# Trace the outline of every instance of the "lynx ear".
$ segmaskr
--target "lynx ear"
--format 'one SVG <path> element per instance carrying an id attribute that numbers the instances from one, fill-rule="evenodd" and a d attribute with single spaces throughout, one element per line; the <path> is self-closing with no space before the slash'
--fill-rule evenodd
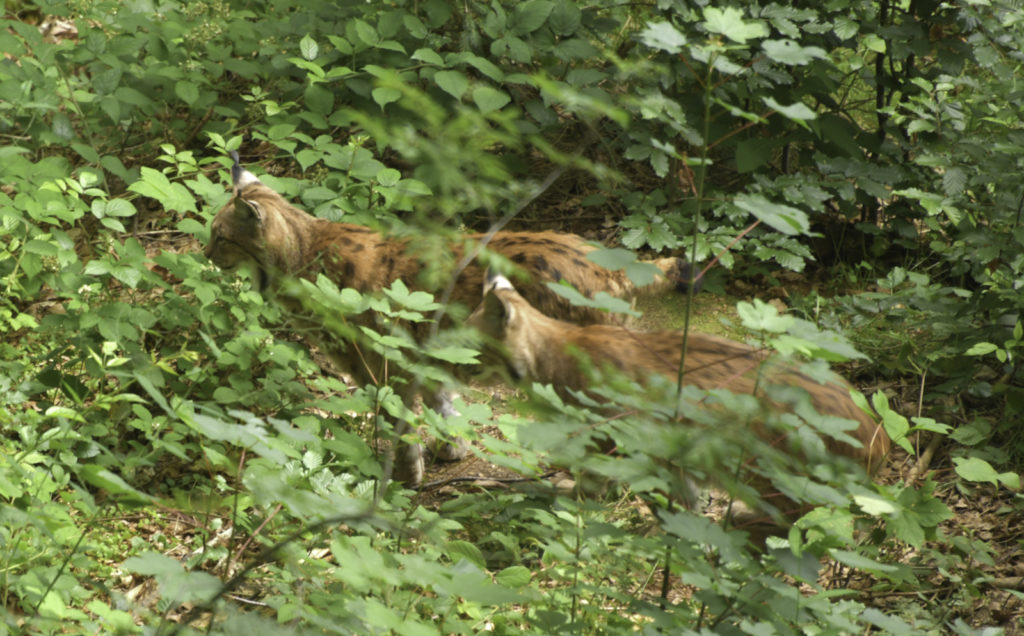
<path id="1" fill-rule="evenodd" d="M 514 290 L 514 287 L 506 277 L 494 271 L 489 267 L 485 270 L 484 283 L 484 293 L 486 294 L 492 290 L 501 289 L 510 289 Z"/>
<path id="2" fill-rule="evenodd" d="M 229 154 L 233 161 L 231 172 L 234 186 L 237 191 L 244 187 L 256 183 L 261 183 L 257 177 L 245 168 L 241 166 L 238 153 L 232 149 Z"/>
<path id="3" fill-rule="evenodd" d="M 496 286 L 486 290 L 483 302 L 483 318 L 489 332 L 501 338 L 515 315 L 516 309 L 508 295 L 499 291 L 503 289 L 511 289 L 511 287 L 504 288 Z M 502 280 L 507 281 L 504 277 L 498 277 Z"/>
<path id="4" fill-rule="evenodd" d="M 263 210 L 259 204 L 254 201 L 249 201 L 244 199 L 239 196 L 235 196 L 234 203 L 235 215 L 240 219 L 247 221 L 254 220 L 258 223 L 262 223 L 264 216 Z"/>

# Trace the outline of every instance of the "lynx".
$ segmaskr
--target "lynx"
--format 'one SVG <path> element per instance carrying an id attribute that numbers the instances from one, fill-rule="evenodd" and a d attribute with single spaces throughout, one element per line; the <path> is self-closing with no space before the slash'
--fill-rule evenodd
<path id="1" fill-rule="evenodd" d="M 410 289 L 437 292 L 453 275 L 457 277 L 449 300 L 469 308 L 477 303 L 485 269 L 474 260 L 457 273 L 453 266 L 471 247 L 484 241 L 484 234 L 469 234 L 446 243 L 439 252 L 435 240 L 387 236 L 367 227 L 317 218 L 293 206 L 240 164 L 237 153 L 232 152 L 234 197 L 213 219 L 205 255 L 225 271 L 248 264 L 258 290 L 273 296 L 283 278 L 298 277 L 314 280 L 323 273 L 340 288 L 349 287 L 366 293 L 389 287 L 395 280 L 402 280 Z M 589 298 L 601 291 L 625 299 L 641 291 L 623 272 L 605 269 L 586 257 L 594 248 L 578 235 L 549 232 L 504 232 L 495 233 L 485 248 L 506 258 L 518 268 L 528 282 L 521 287 L 524 298 L 550 316 L 585 324 L 616 321 L 614 314 L 591 308 L 574 306 L 543 283 L 566 281 Z M 385 361 L 321 331 L 318 344 L 336 367 L 362 385 L 386 378 Z M 664 274 L 642 290 L 647 294 L 687 283 L 690 271 L 683 260 L 670 257 L 653 262 Z M 412 487 L 420 483 L 424 468 L 420 446 L 410 445 L 397 459 L 396 476 Z M 430 395 L 427 401 L 445 416 L 454 413 L 445 391 Z M 465 455 L 466 446 L 440 448 L 441 459 L 458 459 Z M 302 314 L 302 305 L 292 298 L 280 299 L 293 314 Z M 410 406 L 416 395 L 411 389 L 403 397 Z"/>
<path id="2" fill-rule="evenodd" d="M 526 379 L 552 385 L 559 389 L 587 390 L 593 368 L 615 368 L 641 382 L 657 374 L 676 380 L 682 353 L 682 333 L 674 331 L 644 333 L 616 325 L 576 325 L 545 315 L 534 308 L 505 277 L 488 275 L 483 301 L 470 316 L 468 323 L 483 333 L 492 344 L 485 348 L 488 362 L 501 364 L 513 379 Z M 849 385 L 840 379 L 822 385 L 790 366 L 773 366 L 766 368 L 770 384 L 795 386 L 806 389 L 817 412 L 854 421 L 859 427 L 850 433 L 859 446 L 828 438 L 824 441 L 830 450 L 861 461 L 871 471 L 889 451 L 890 441 L 885 431 L 854 403 L 849 394 Z M 753 347 L 703 332 L 688 335 L 683 383 L 705 389 L 725 388 L 735 393 L 754 393 L 757 387 L 755 369 L 766 363 L 764 355 Z"/>

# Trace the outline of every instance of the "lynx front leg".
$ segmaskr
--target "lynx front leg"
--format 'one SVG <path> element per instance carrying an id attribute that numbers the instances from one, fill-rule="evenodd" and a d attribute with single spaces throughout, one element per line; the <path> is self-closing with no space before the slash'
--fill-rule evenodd
<path id="1" fill-rule="evenodd" d="M 449 462 L 463 459 L 469 452 L 469 441 L 463 438 L 457 438 L 453 441 L 440 439 L 435 442 L 434 457 L 439 460 Z M 445 419 L 461 416 L 460 412 L 453 406 L 453 401 L 458 395 L 448 389 L 438 389 L 431 397 L 433 402 L 432 408 Z"/>
<path id="2" fill-rule="evenodd" d="M 402 483 L 409 488 L 416 488 L 421 485 L 425 472 L 424 454 L 422 444 L 404 442 L 400 438 L 411 432 L 411 428 L 406 421 L 397 422 L 394 430 L 397 438 L 393 447 L 394 465 L 393 479 Z"/>
<path id="3" fill-rule="evenodd" d="M 424 446 L 419 443 L 408 443 L 400 440 L 413 431 L 409 423 L 403 420 L 395 422 L 394 429 L 397 439 L 394 454 L 394 478 L 410 488 L 417 488 L 422 482 L 425 472 Z M 423 396 L 425 405 L 430 407 L 443 418 L 457 417 L 461 415 L 452 403 L 456 395 L 448 389 L 440 389 L 433 393 Z M 468 454 L 469 442 L 461 437 L 453 441 L 437 439 L 433 450 L 435 459 L 448 462 L 462 459 Z M 402 397 L 407 407 L 413 409 L 417 396 L 416 391 L 407 391 Z"/>

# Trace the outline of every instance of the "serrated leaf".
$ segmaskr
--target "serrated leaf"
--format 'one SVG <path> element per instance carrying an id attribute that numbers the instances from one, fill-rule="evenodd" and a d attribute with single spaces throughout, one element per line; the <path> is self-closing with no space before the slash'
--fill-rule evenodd
<path id="1" fill-rule="evenodd" d="M 195 202 L 189 190 L 179 183 L 171 183 L 164 174 L 154 169 L 145 166 L 140 169 L 141 176 L 139 180 L 130 185 L 128 189 L 137 193 L 157 200 L 167 209 L 182 212 L 188 211 L 197 212 Z"/>
<path id="2" fill-rule="evenodd" d="M 962 169 L 957 167 L 953 167 L 946 170 L 942 179 L 944 193 L 948 196 L 955 196 L 961 194 L 965 190 L 967 182 L 967 173 Z"/>
<path id="3" fill-rule="evenodd" d="M 743 301 L 736 304 L 737 313 L 744 327 L 756 332 L 785 333 L 792 325 L 795 319 L 790 316 L 780 315 L 775 307 L 755 298 L 752 303 Z"/>
<path id="4" fill-rule="evenodd" d="M 92 146 L 76 142 L 70 144 L 73 149 L 88 162 L 92 164 L 99 164 L 101 160 L 99 154 Z"/>
<path id="5" fill-rule="evenodd" d="M 722 35 L 733 41 L 741 44 L 752 38 L 768 36 L 768 29 L 761 21 L 744 21 L 744 13 L 738 9 L 731 7 L 721 9 L 712 6 L 704 8 L 704 27 L 708 32 Z"/>
<path id="6" fill-rule="evenodd" d="M 434 81 L 439 87 L 457 100 L 460 100 L 468 88 L 469 82 L 463 73 L 457 71 L 448 70 L 437 72 L 434 76 Z"/>
<path id="7" fill-rule="evenodd" d="M 859 30 L 859 23 L 847 17 L 837 17 L 833 23 L 834 28 L 833 31 L 840 40 L 846 40 L 856 35 Z"/>
<path id="8" fill-rule="evenodd" d="M 396 185 L 401 178 L 401 174 L 399 171 L 392 168 L 384 168 L 377 174 L 376 179 L 381 185 L 390 187 Z"/>
<path id="9" fill-rule="evenodd" d="M 369 46 L 374 46 L 379 42 L 380 38 L 375 28 L 363 20 L 355 20 L 354 25 L 355 31 L 360 40 L 365 44 Z"/>
<path id="10" fill-rule="evenodd" d="M 473 90 L 472 98 L 474 102 L 485 115 L 500 109 L 509 103 L 511 99 L 505 92 L 495 89 L 489 86 L 480 86 Z"/>
<path id="11" fill-rule="evenodd" d="M 133 289 L 136 288 L 142 277 L 142 272 L 137 268 L 130 266 L 122 266 L 111 269 L 111 275 L 116 279 Z"/>
<path id="12" fill-rule="evenodd" d="M 315 60 L 319 54 L 319 47 L 316 41 L 308 34 L 306 34 L 300 40 L 299 45 L 300 53 L 306 60 L 311 61 Z"/>
<path id="13" fill-rule="evenodd" d="M 638 37 L 642 43 L 651 48 L 665 51 L 672 54 L 676 54 L 681 52 L 686 43 L 686 37 L 680 32 L 669 22 L 657 22 L 655 23 L 650 23 L 644 30 L 640 32 Z"/>
<path id="14" fill-rule="evenodd" d="M 824 59 L 827 55 L 822 48 L 811 46 L 805 47 L 790 39 L 767 40 L 762 43 L 762 47 L 769 58 L 779 63 L 794 66 L 807 64 L 816 59 Z"/>

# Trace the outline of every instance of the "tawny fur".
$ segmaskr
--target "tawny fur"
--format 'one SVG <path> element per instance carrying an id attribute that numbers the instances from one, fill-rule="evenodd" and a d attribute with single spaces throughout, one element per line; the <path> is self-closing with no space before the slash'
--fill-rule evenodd
<path id="1" fill-rule="evenodd" d="M 477 303 L 485 269 L 474 260 L 460 273 L 453 270 L 467 249 L 483 240 L 483 234 L 467 234 L 450 240 L 427 235 L 416 238 L 384 236 L 368 227 L 319 219 L 295 207 L 238 164 L 237 154 L 233 154 L 234 199 L 214 217 L 205 254 L 223 270 L 250 265 L 260 291 L 272 293 L 281 277 L 302 277 L 313 281 L 322 273 L 339 286 L 366 292 L 387 288 L 400 278 L 410 289 L 438 292 L 457 274 L 449 301 L 470 308 Z M 549 232 L 497 232 L 486 247 L 515 263 L 523 277 L 523 295 L 542 311 L 557 317 L 585 324 L 618 321 L 617 315 L 591 308 L 576 307 L 543 284 L 565 280 L 589 298 L 600 292 L 627 299 L 639 290 L 622 271 L 610 271 L 585 258 L 594 248 L 577 235 Z M 383 358 L 314 328 L 321 349 L 340 371 L 350 374 L 360 384 L 381 382 L 394 371 Z M 683 284 L 689 271 L 681 259 L 665 258 L 653 262 L 665 274 L 642 290 L 652 292 Z M 408 484 L 418 485 L 424 471 L 420 448 L 405 448 L 396 465 L 396 475 Z M 301 327 L 316 327 L 315 317 L 302 315 L 302 303 L 293 298 L 281 298 Z M 432 407 L 447 414 L 453 413 L 448 396 L 439 391 L 428 400 Z M 442 459 L 459 459 L 467 452 L 465 446 L 441 448 Z M 358 324 L 374 327 L 373 316 L 353 317 Z M 415 392 L 405 391 L 403 397 L 409 406 L 415 398 Z M 425 330 L 422 325 L 412 330 L 420 338 Z"/>
<path id="2" fill-rule="evenodd" d="M 642 382 L 654 373 L 676 380 L 682 355 L 682 333 L 677 331 L 640 332 L 613 325 L 580 326 L 549 317 L 538 311 L 502 277 L 496 277 L 489 285 L 482 302 L 467 322 L 482 332 L 494 348 L 485 351 L 492 362 L 502 362 L 515 377 L 553 384 L 558 389 L 587 390 L 594 368 L 614 368 Z M 872 471 L 889 451 L 890 441 L 884 430 L 851 400 L 848 384 L 837 376 L 834 381 L 822 384 L 801 373 L 790 365 L 773 364 L 764 353 L 744 344 L 709 334 L 692 333 L 688 336 L 683 382 L 706 390 L 725 388 L 737 393 L 755 393 L 758 381 L 805 388 L 817 412 L 856 421 L 859 427 L 850 433 L 861 444 L 859 448 L 828 437 L 825 442 L 830 450 L 862 461 Z M 590 361 L 581 363 L 581 355 Z"/>
<path id="3" fill-rule="evenodd" d="M 241 187 L 232 202 L 223 208 L 214 219 L 206 255 L 225 270 L 247 263 L 257 265 L 260 288 L 266 289 L 277 276 L 288 275 L 313 279 L 322 272 L 340 287 L 350 287 L 364 292 L 388 287 L 399 278 L 412 289 L 435 292 L 443 288 L 465 249 L 484 238 L 483 234 L 469 234 L 450 241 L 385 237 L 367 227 L 318 219 L 293 206 L 257 180 Z M 525 272 L 525 282 L 520 284 L 523 296 L 543 313 L 583 324 L 615 322 L 619 315 L 592 308 L 576 307 L 543 284 L 565 280 L 589 298 L 600 292 L 626 299 L 640 291 L 622 271 L 611 271 L 585 258 L 594 248 L 577 235 L 552 232 L 497 232 L 486 248 L 505 257 Z M 474 260 L 459 274 L 450 300 L 472 308 L 478 302 L 484 268 Z M 684 282 L 679 279 L 686 269 L 681 259 L 665 258 L 653 262 L 666 274 L 642 290 L 653 293 Z"/>

